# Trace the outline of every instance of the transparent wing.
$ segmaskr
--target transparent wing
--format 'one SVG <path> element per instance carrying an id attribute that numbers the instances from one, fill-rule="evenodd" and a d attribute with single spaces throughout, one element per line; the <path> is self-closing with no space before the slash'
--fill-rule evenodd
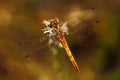
<path id="1" fill-rule="evenodd" d="M 25 52 L 25 57 L 28 57 L 33 55 L 34 54 L 40 53 L 41 50 L 48 46 L 48 36 L 44 36 L 46 37 L 43 37 L 31 40 L 18 41 L 18 44 L 19 48 Z"/>
<path id="2" fill-rule="evenodd" d="M 98 23 L 97 17 L 95 13 L 95 9 L 93 8 L 85 10 L 82 10 L 77 8 L 77 9 L 72 10 L 67 14 L 66 15 L 66 20 L 68 23 L 69 33 L 72 34 L 80 30 L 86 29 L 88 27 L 96 23 Z"/>

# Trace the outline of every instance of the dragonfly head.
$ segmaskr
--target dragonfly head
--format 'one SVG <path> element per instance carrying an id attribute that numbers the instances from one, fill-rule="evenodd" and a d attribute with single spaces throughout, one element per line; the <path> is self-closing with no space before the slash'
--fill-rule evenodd
<path id="1" fill-rule="evenodd" d="M 54 18 L 53 18 L 49 20 L 44 20 L 43 22 L 46 26 L 46 28 L 42 29 L 44 32 L 45 33 L 49 33 L 49 36 L 55 35 L 53 32 L 54 29 L 58 30 L 56 29 L 61 28 L 62 31 L 64 31 L 62 32 L 68 34 L 67 22 L 64 23 L 59 21 L 60 20 L 56 17 Z"/>
<path id="2" fill-rule="evenodd" d="M 60 23 L 58 18 L 54 18 L 50 20 L 50 26 L 49 24 L 50 28 L 58 28 L 59 24 Z"/>

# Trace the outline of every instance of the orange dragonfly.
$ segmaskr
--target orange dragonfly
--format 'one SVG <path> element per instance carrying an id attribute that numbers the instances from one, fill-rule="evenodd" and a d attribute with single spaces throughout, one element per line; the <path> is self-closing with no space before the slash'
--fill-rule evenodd
<path id="1" fill-rule="evenodd" d="M 66 51 L 67 54 L 72 64 L 77 72 L 80 72 L 80 70 L 71 52 L 69 48 L 65 38 L 64 35 L 67 34 L 68 34 L 67 22 L 63 23 L 60 23 L 59 19 L 58 18 L 54 18 L 49 20 L 47 20 L 49 21 L 45 20 L 42 22 L 47 26 L 43 29 L 44 33 L 49 33 L 50 38 L 52 36 L 53 36 L 57 38 L 61 43 Z"/>
<path id="2" fill-rule="evenodd" d="M 77 72 L 80 72 L 80 70 L 77 63 L 74 58 L 70 49 L 69 48 L 69 47 L 65 38 L 65 34 L 66 35 L 70 34 L 68 32 L 67 22 L 62 22 L 58 20 L 60 19 L 56 18 L 54 18 L 47 20 L 43 20 L 43 24 L 45 25 L 45 28 L 41 30 L 44 31 L 44 34 L 48 34 L 48 36 L 46 37 L 44 37 L 40 39 L 39 39 L 35 41 L 39 41 L 39 43 L 40 43 L 47 39 L 49 35 L 49 39 L 52 40 L 52 37 L 56 38 L 62 45 L 64 48 L 74 68 Z M 68 23 L 69 21 L 72 25 L 70 26 L 73 26 L 79 23 L 81 23 L 82 23 L 82 20 L 88 20 L 94 17 L 92 17 L 93 15 L 94 14 L 90 12 L 93 12 L 90 10 L 87 11 L 82 13 L 83 12 L 81 12 L 77 10 L 75 13 L 75 11 L 70 13 L 68 18 L 72 18 L 73 19 L 68 19 Z M 83 25 L 85 24 L 81 25 L 83 26 L 75 30 L 70 33 L 71 34 L 79 30 L 81 30 L 94 23 L 99 22 L 95 20 L 97 19 L 93 18 L 96 19 L 91 21 L 93 22 L 88 22 L 90 23 Z M 37 49 L 36 49 L 32 52 L 30 52 L 32 53 L 27 55 L 24 57 L 28 57 L 32 54 L 40 49 L 44 48 L 45 46 L 41 47 Z M 89 12 L 89 15 L 83 15 L 86 13 L 88 14 Z M 32 44 L 35 44 L 35 42 L 34 40 Z M 19 44 L 20 46 L 22 42 L 20 42 Z M 91 9 L 93 10 L 93 8 Z M 85 16 L 87 17 L 84 17 Z M 81 19 L 81 22 L 80 21 Z M 24 42 L 23 43 L 24 45 Z"/>

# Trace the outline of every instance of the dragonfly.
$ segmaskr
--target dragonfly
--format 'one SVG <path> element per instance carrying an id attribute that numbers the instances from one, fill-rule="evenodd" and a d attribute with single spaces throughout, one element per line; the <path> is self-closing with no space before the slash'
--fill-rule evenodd
<path id="1" fill-rule="evenodd" d="M 65 50 L 72 64 L 77 72 L 81 71 L 80 70 L 72 54 L 70 49 L 69 48 L 66 40 L 64 36 L 66 34 L 68 34 L 67 22 L 63 23 L 60 23 L 59 19 L 58 18 L 54 18 L 49 20 L 47 20 L 49 21 L 45 20 L 43 22 L 46 26 L 46 28 L 42 30 L 44 30 L 44 33 L 49 33 L 50 38 L 51 36 L 55 36 L 61 43 Z"/>
<path id="2" fill-rule="evenodd" d="M 49 36 L 49 42 L 52 41 L 53 43 L 53 38 L 54 38 L 60 43 L 61 43 L 67 54 L 69 58 L 69 59 L 71 62 L 75 70 L 75 71 L 80 72 L 80 69 L 75 59 L 74 58 L 74 57 L 70 49 L 66 40 L 65 35 L 69 35 L 69 28 L 67 26 L 68 23 L 69 22 L 70 23 L 73 24 L 69 26 L 74 26 L 78 24 L 78 23 L 82 24 L 83 19 L 84 20 L 88 21 L 86 20 L 90 21 L 88 20 L 93 19 L 93 15 L 94 15 L 91 10 L 94 10 L 94 8 L 90 8 L 92 9 L 85 12 L 83 12 L 83 13 L 77 10 L 75 13 L 75 11 L 72 13 L 70 13 L 68 18 L 73 18 L 72 19 L 68 19 L 68 21 L 68 22 L 67 22 L 63 22 L 58 19 L 57 17 L 46 20 L 42 20 L 44 21 L 42 22 L 45 26 L 43 30 L 42 28 L 43 33 L 49 35 L 47 36 L 46 36 L 40 39 L 38 39 L 40 43 L 47 39 Z M 94 23 L 98 23 L 98 21 L 96 20 L 92 20 L 92 22 L 90 22 L 86 25 L 83 24 L 82 27 L 79 28 L 71 32 L 70 34 L 72 34 L 78 31 L 79 30 L 81 30 Z M 27 55 L 24 57 L 28 57 L 35 52 L 40 49 L 42 48 L 39 48 L 35 50 L 36 51 L 30 52 L 32 53 Z M 32 44 L 35 44 L 34 40 Z M 89 15 L 84 15 L 86 13 Z M 18 44 L 21 45 L 21 42 Z M 46 46 L 41 47 L 43 48 Z"/>

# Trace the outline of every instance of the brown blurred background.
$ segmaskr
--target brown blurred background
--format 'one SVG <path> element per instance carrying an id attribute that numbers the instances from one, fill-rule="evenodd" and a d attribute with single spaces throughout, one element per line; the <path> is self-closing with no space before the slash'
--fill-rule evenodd
<path id="1" fill-rule="evenodd" d="M 120 22 L 119 24 L 120 18 L 120 1 L 118 0 L 99 0 L 101 1 L 93 0 L 39 0 L 0 0 L 0 80 L 120 80 L 120 41 L 119 43 L 120 37 Z M 79 31 L 67 37 L 67 40 L 71 50 L 81 70 L 81 72 L 79 73 L 75 72 L 68 58 L 64 49 L 58 48 L 53 46 L 49 47 L 42 48 L 42 49 L 34 52 L 38 54 L 32 55 L 26 59 L 24 56 L 29 53 L 40 47 L 46 45 L 44 44 L 48 42 L 47 40 L 41 43 L 36 43 L 33 45 L 31 45 L 31 42 L 25 43 L 21 45 L 28 45 L 26 46 L 19 47 L 18 42 L 21 41 L 26 41 L 31 40 L 38 39 L 43 36 L 44 36 L 42 31 L 40 30 L 44 27 L 41 22 L 45 19 L 53 18 L 54 17 L 58 17 L 63 20 L 66 18 L 64 16 L 72 10 L 77 9 L 75 8 L 80 8 L 83 10 L 87 10 L 90 8 L 95 8 L 95 12 L 97 15 L 97 20 L 99 20 L 99 24 L 95 24 L 89 25 L 90 27 L 85 30 Z M 79 26 L 81 24 L 79 24 L 75 26 Z M 28 50 L 27 54 L 26 50 Z M 77 29 L 77 27 L 74 28 Z"/>

